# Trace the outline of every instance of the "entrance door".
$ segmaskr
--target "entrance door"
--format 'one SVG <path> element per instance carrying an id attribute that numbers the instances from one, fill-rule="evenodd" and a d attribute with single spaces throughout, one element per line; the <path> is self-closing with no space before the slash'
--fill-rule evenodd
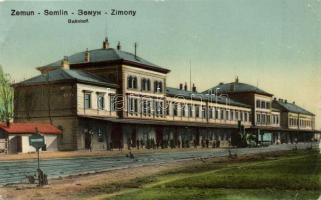
<path id="1" fill-rule="evenodd" d="M 85 149 L 91 149 L 91 136 L 87 131 L 85 134 Z"/>
<path id="2" fill-rule="evenodd" d="M 111 137 L 111 141 L 112 147 L 110 148 L 122 148 L 122 142 L 123 144 L 122 138 L 123 140 L 122 133 L 122 127 L 119 125 L 113 125 L 112 128 Z"/>
<path id="3" fill-rule="evenodd" d="M 22 140 L 21 136 L 16 136 L 17 151 L 17 153 L 23 152 L 22 151 Z"/>
<path id="4" fill-rule="evenodd" d="M 157 147 L 158 147 L 162 146 L 163 140 L 163 128 L 159 127 L 157 127 L 156 130 L 156 143 Z"/>
<path id="5" fill-rule="evenodd" d="M 132 147 L 136 147 L 136 127 L 134 127 L 132 132 L 131 137 Z"/>

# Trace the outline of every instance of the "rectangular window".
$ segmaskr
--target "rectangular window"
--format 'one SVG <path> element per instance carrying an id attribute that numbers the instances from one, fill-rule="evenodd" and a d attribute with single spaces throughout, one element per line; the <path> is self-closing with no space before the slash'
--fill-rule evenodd
<path id="1" fill-rule="evenodd" d="M 178 107 L 177 103 L 174 103 L 173 115 L 176 116 L 178 116 Z"/>
<path id="2" fill-rule="evenodd" d="M 154 91 L 155 93 L 159 93 L 163 91 L 162 85 L 163 85 L 161 81 L 154 81 Z"/>
<path id="3" fill-rule="evenodd" d="M 104 96 L 102 95 L 97 95 L 97 106 L 98 110 L 103 110 L 105 106 L 104 103 L 105 105 L 104 100 Z"/>
<path id="4" fill-rule="evenodd" d="M 167 101 L 166 104 L 166 115 L 170 116 L 170 102 Z"/>
<path id="5" fill-rule="evenodd" d="M 235 115 L 236 120 L 239 120 L 239 112 L 237 111 L 236 110 Z"/>
<path id="6" fill-rule="evenodd" d="M 210 106 L 208 110 L 209 114 L 208 112 L 209 119 L 212 119 L 213 117 L 213 111 L 211 107 Z"/>
<path id="7" fill-rule="evenodd" d="M 248 113 L 246 111 L 244 114 L 244 118 L 246 118 L 243 120 L 247 122 L 248 120 Z"/>
<path id="8" fill-rule="evenodd" d="M 149 117 L 152 113 L 153 107 L 152 101 L 149 100 L 148 99 L 147 104 L 148 112 L 147 110 Z"/>
<path id="9" fill-rule="evenodd" d="M 115 110 L 116 112 L 116 105 L 117 101 L 116 100 L 116 96 L 114 95 L 110 95 L 110 111 L 114 112 Z"/>
<path id="10" fill-rule="evenodd" d="M 220 119 L 223 120 L 224 120 L 224 110 L 222 109 L 220 113 Z"/>
<path id="11" fill-rule="evenodd" d="M 259 108 L 260 108 L 260 104 L 261 106 L 260 101 L 261 100 L 256 100 L 256 107 Z"/>
<path id="12" fill-rule="evenodd" d="M 181 106 L 181 116 L 184 117 L 185 117 L 185 105 L 184 104 L 180 104 Z"/>
<path id="13" fill-rule="evenodd" d="M 136 113 L 137 115 L 138 111 L 138 99 L 136 98 L 128 98 L 128 111 L 131 113 Z"/>
<path id="14" fill-rule="evenodd" d="M 143 115 L 146 116 L 147 112 L 147 100 L 144 99 L 143 102 Z"/>
<path id="15" fill-rule="evenodd" d="M 234 111 L 232 110 L 230 111 L 231 119 L 232 120 L 234 120 Z"/>
<path id="16" fill-rule="evenodd" d="M 262 120 L 262 123 L 265 124 L 266 122 L 266 115 L 262 114 L 262 118 L 261 116 Z"/>
<path id="17" fill-rule="evenodd" d="M 229 120 L 229 112 L 230 111 L 226 110 L 226 120 Z"/>
<path id="18" fill-rule="evenodd" d="M 133 99 L 129 97 L 128 98 L 128 112 L 131 113 L 133 112 L 132 106 L 133 108 L 133 102 L 132 101 Z"/>
<path id="19" fill-rule="evenodd" d="M 266 108 L 269 109 L 270 109 L 270 102 L 266 102 Z"/>
<path id="20" fill-rule="evenodd" d="M 260 124 L 261 122 L 261 115 L 259 114 L 257 114 L 257 123 Z"/>
<path id="21" fill-rule="evenodd" d="M 240 120 L 243 121 L 243 112 L 240 112 Z"/>
<path id="22" fill-rule="evenodd" d="M 197 117 L 199 117 L 200 107 L 197 105 L 195 105 L 195 117 L 199 118 Z"/>
<path id="23" fill-rule="evenodd" d="M 160 109 L 159 107 L 160 111 L 159 112 L 162 117 L 164 114 L 163 112 L 164 108 L 164 103 L 162 100 L 160 103 L 159 101 Z"/>
<path id="24" fill-rule="evenodd" d="M 215 112 L 215 119 L 218 119 L 219 117 L 219 111 L 216 107 Z"/>
<path id="25" fill-rule="evenodd" d="M 189 117 L 192 117 L 193 116 L 192 109 L 192 105 L 190 104 L 188 104 L 188 109 Z"/>
<path id="26" fill-rule="evenodd" d="M 202 106 L 202 118 L 206 118 L 206 107 L 204 106 Z"/>
<path id="27" fill-rule="evenodd" d="M 134 112 L 137 113 L 138 113 L 138 100 L 136 97 L 134 100 Z"/>
<path id="28" fill-rule="evenodd" d="M 91 93 L 84 93 L 84 108 L 87 109 L 91 108 Z"/>
<path id="29" fill-rule="evenodd" d="M 156 116 L 159 116 L 160 114 L 160 102 L 156 101 L 155 102 L 155 107 L 156 111 L 155 109 Z"/>

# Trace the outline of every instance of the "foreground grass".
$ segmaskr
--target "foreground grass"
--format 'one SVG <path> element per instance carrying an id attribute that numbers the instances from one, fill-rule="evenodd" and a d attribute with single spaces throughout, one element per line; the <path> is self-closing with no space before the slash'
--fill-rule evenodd
<path id="1" fill-rule="evenodd" d="M 317 200 L 319 195 L 314 191 L 289 191 L 275 190 L 261 189 L 257 190 L 243 189 L 209 189 L 205 188 L 201 189 L 190 188 L 192 189 L 184 188 L 150 188 L 138 191 L 121 195 L 107 199 L 122 200 L 180 200 L 198 200 L 202 199 L 217 200 L 277 200 L 292 200 L 296 199 L 305 200 Z"/>
<path id="2" fill-rule="evenodd" d="M 253 163 L 249 163 L 236 167 L 231 167 L 217 171 L 211 171 L 198 174 L 200 175 L 180 179 L 164 185 L 166 187 L 183 188 L 187 187 L 198 188 L 223 188 L 252 189 L 269 188 L 287 190 L 285 189 L 298 190 L 302 189 L 309 190 L 316 190 L 321 189 L 320 179 L 321 169 L 320 154 L 310 153 L 312 154 L 295 156 L 278 160 L 266 161 L 261 161 Z"/>
<path id="3" fill-rule="evenodd" d="M 125 191 L 116 196 L 109 197 L 109 199 L 124 200 L 128 199 L 132 200 L 151 199 L 157 199 L 161 200 L 174 199 L 178 200 L 182 199 L 211 199 L 232 200 L 245 199 L 249 200 L 253 199 L 264 199 L 268 200 L 273 199 L 318 199 L 320 194 L 321 186 L 320 178 L 321 172 L 321 158 L 319 152 L 309 151 L 302 151 L 304 152 L 290 153 L 285 156 L 268 158 L 256 159 L 252 161 L 227 163 L 221 162 L 205 163 L 201 165 L 190 166 L 183 168 L 157 176 L 134 180 L 130 182 L 119 185 L 116 190 L 107 192 L 111 193 L 119 191 Z"/>

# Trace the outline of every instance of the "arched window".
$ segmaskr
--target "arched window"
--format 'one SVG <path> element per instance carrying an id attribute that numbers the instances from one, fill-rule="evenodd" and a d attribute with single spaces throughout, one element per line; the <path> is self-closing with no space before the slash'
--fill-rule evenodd
<path id="1" fill-rule="evenodd" d="M 154 81 L 154 92 L 156 93 L 164 91 L 163 90 L 162 82 L 160 81 Z"/>
<path id="2" fill-rule="evenodd" d="M 147 91 L 150 91 L 151 90 L 151 86 L 150 79 L 147 79 Z"/>
<path id="3" fill-rule="evenodd" d="M 163 92 L 163 86 L 161 81 L 160 81 L 158 86 L 159 88 L 159 92 Z"/>
<path id="4" fill-rule="evenodd" d="M 133 80 L 132 76 L 128 76 L 127 83 L 127 87 L 129 88 L 133 88 Z"/>
<path id="5" fill-rule="evenodd" d="M 144 91 L 146 90 L 146 80 L 144 77 L 141 81 L 141 90 Z"/>
<path id="6" fill-rule="evenodd" d="M 137 77 L 134 77 L 133 80 L 133 88 L 137 89 Z"/>
<path id="7" fill-rule="evenodd" d="M 158 89 L 158 81 L 154 81 L 154 92 L 158 92 L 157 87 Z"/>

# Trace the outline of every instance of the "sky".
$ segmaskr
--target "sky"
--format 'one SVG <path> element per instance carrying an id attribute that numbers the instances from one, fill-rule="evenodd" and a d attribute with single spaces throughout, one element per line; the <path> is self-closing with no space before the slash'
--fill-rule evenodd
<path id="1" fill-rule="evenodd" d="M 63 56 L 72 54 L 89 49 L 101 48 L 103 39 L 107 35 L 112 47 L 116 47 L 119 40 L 124 51 L 134 52 L 134 42 L 138 43 L 137 54 L 151 62 L 171 70 L 167 80 L 167 85 L 176 87 L 182 82 L 189 82 L 189 67 L 191 62 L 192 70 L 192 80 L 199 91 L 205 90 L 221 82 L 232 82 L 238 75 L 239 81 L 257 86 L 275 95 L 276 98 L 282 98 L 299 105 L 316 114 L 317 129 L 321 127 L 321 0 L 203 0 L 139 1 L 128 0 L 112 1 L 7 1 L 0 0 L 0 64 L 6 72 L 10 74 L 16 82 L 26 79 L 39 74 L 35 68 L 63 58 Z M 55 10 L 64 10 L 77 12 L 77 9 L 110 11 L 111 9 L 126 10 L 136 10 L 136 16 L 117 16 L 105 15 L 93 17 L 89 16 L 46 16 L 42 15 L 30 16 L 11 16 L 11 9 L 20 10 L 33 10 L 38 13 L 46 9 Z M 88 19 L 90 23 L 82 24 L 68 24 L 67 19 Z"/>

